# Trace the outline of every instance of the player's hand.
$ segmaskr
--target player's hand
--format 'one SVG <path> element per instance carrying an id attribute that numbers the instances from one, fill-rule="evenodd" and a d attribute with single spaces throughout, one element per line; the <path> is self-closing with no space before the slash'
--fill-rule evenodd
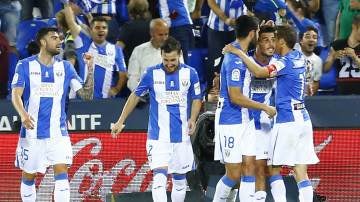
<path id="1" fill-rule="evenodd" d="M 30 130 L 34 129 L 34 125 L 35 121 L 29 114 L 27 114 L 23 117 L 21 117 L 22 124 L 26 129 L 30 129 Z"/>
<path id="2" fill-rule="evenodd" d="M 241 50 L 235 47 L 231 44 L 227 44 L 223 49 L 222 52 L 223 54 L 228 53 L 239 54 L 240 51 L 241 53 Z"/>
<path id="3" fill-rule="evenodd" d="M 273 118 L 276 114 L 276 108 L 271 106 L 267 106 L 264 111 L 265 111 L 266 114 L 268 114 L 269 118 Z"/>
<path id="4" fill-rule="evenodd" d="M 188 121 L 189 135 L 192 135 L 194 133 L 196 126 L 196 122 L 193 120 L 189 119 Z"/>
<path id="5" fill-rule="evenodd" d="M 226 25 L 234 27 L 236 24 L 236 19 L 232 18 L 227 18 L 224 22 Z"/>
<path id="6" fill-rule="evenodd" d="M 123 130 L 125 126 L 124 124 L 120 122 L 116 122 L 112 127 L 111 130 L 111 134 L 113 138 L 117 138 L 118 134 Z"/>

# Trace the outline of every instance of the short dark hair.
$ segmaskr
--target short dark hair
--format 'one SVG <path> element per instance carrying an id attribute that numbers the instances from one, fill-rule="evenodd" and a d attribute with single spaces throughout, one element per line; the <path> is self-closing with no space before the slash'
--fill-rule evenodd
<path id="1" fill-rule="evenodd" d="M 285 40 L 287 46 L 292 49 L 297 41 L 297 34 L 294 28 L 289 25 L 279 25 L 281 26 L 277 26 L 276 32 L 276 36 L 278 40 L 280 39 L 284 39 L 284 42 Z"/>
<path id="2" fill-rule="evenodd" d="M 181 45 L 179 41 L 178 41 L 174 38 L 170 36 L 164 41 L 164 42 L 162 46 L 160 47 L 161 51 L 161 52 L 168 53 L 172 52 L 173 51 L 177 51 L 179 54 L 181 51 Z"/>
<path id="3" fill-rule="evenodd" d="M 260 27 L 259 34 L 258 32 L 259 37 L 264 33 L 276 33 L 276 28 L 274 26 L 268 25 L 264 25 Z"/>
<path id="4" fill-rule="evenodd" d="M 257 30 L 259 25 L 259 19 L 253 16 L 243 15 L 236 19 L 236 23 L 235 27 L 236 37 L 239 38 L 243 38 L 247 37 L 250 32 L 250 31 L 255 30 L 255 31 Z"/>
<path id="5" fill-rule="evenodd" d="M 96 16 L 91 20 L 90 24 L 91 28 L 93 26 L 95 22 L 106 22 L 107 25 L 108 23 L 108 21 L 105 17 L 101 16 Z"/>
<path id="6" fill-rule="evenodd" d="M 314 31 L 317 35 L 318 33 L 318 29 L 316 27 L 312 26 L 307 26 L 305 31 L 299 33 L 299 40 L 301 40 L 306 32 L 310 31 Z"/>
<path id="7" fill-rule="evenodd" d="M 352 24 L 355 25 L 360 25 L 360 14 L 358 14 L 354 16 L 352 20 Z"/>
<path id="8" fill-rule="evenodd" d="M 41 45 L 40 40 L 50 32 L 58 32 L 58 29 L 54 27 L 45 27 L 43 28 L 42 28 L 38 31 L 36 35 L 35 40 L 39 47 L 41 47 Z"/>

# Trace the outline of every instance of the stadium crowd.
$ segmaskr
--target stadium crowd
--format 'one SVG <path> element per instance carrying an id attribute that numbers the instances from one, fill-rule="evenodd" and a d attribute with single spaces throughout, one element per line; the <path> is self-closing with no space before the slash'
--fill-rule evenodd
<path id="1" fill-rule="evenodd" d="M 221 1 L 227 4 L 212 0 L 189 0 L 187 6 L 176 1 L 170 4 L 164 4 L 160 1 L 132 0 L 112 0 L 108 1 L 86 0 L 72 0 L 68 1 L 56 0 L 33 1 L 8 0 L 0 2 L 0 52 L 1 69 L 0 76 L 0 98 L 10 98 L 12 78 L 18 61 L 28 56 L 38 53 L 39 49 L 35 41 L 35 33 L 42 27 L 57 27 L 60 31 L 63 42 L 63 48 L 58 57 L 63 58 L 72 62 L 80 76 L 84 78 L 85 69 L 82 61 L 78 59 L 81 54 L 89 50 L 92 40 L 95 44 L 108 43 L 116 44 L 118 56 L 113 68 L 107 69 L 106 74 L 100 72 L 95 68 L 95 98 L 122 97 L 127 97 L 135 87 L 145 67 L 158 62 L 161 56 L 155 56 L 161 44 L 167 36 L 172 36 L 181 42 L 184 62 L 197 69 L 200 79 L 203 93 L 216 93 L 212 87 L 212 80 L 219 71 L 221 64 L 221 49 L 227 44 L 235 40 L 234 25 L 236 18 L 242 15 L 254 15 L 261 19 L 274 21 L 276 25 L 289 24 L 295 27 L 298 33 L 298 43 L 294 46 L 309 57 L 309 73 L 306 80 L 313 86 L 310 95 L 337 94 L 359 94 L 359 45 L 359 28 L 358 24 L 352 30 L 353 17 L 359 14 L 360 4 L 359 0 L 285 0 L 268 1 L 262 0 L 251 0 Z M 104 30 L 95 30 L 91 23 L 94 18 L 102 20 L 105 25 Z M 312 26 L 316 34 L 310 36 L 304 33 Z M 145 57 L 143 65 L 138 59 Z M 96 42 L 96 35 L 103 38 Z M 76 98 L 72 92 L 69 98 Z M 151 23 L 151 19 L 157 19 Z"/>

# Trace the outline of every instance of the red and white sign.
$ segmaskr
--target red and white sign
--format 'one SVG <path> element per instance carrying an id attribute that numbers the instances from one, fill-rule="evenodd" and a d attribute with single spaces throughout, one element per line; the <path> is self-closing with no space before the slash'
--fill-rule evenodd
<path id="1" fill-rule="evenodd" d="M 69 171 L 69 177 L 71 189 L 71 198 L 77 201 L 104 201 L 107 193 L 118 193 L 150 191 L 152 176 L 147 160 L 145 149 L 146 137 L 146 133 L 123 133 L 116 139 L 111 138 L 110 133 L 97 133 L 87 133 L 71 134 L 71 140 L 73 144 L 74 159 L 73 164 Z M 318 193 L 327 197 L 329 201 L 337 200 L 340 201 L 357 201 L 360 197 L 360 130 L 319 130 L 315 132 L 315 143 L 317 152 L 320 159 L 320 163 L 309 168 L 309 175 Z M 1 134 L 0 149 L 0 201 L 20 201 L 20 182 L 21 172 L 13 165 L 18 136 L 13 134 Z M 54 184 L 53 179 L 52 169 L 45 176 L 40 174 L 36 182 L 37 190 L 37 198 L 41 201 L 51 201 L 52 197 L 52 192 Z"/>

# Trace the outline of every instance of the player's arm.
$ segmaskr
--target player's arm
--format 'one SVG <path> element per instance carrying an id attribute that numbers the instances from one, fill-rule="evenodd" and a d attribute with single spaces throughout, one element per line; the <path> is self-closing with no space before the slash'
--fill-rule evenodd
<path id="1" fill-rule="evenodd" d="M 215 0 L 207 0 L 208 4 L 208 5 L 213 12 L 226 24 L 232 26 L 236 25 L 235 24 L 235 19 L 231 18 L 227 16 L 226 15 L 222 9 L 217 5 Z"/>
<path id="2" fill-rule="evenodd" d="M 246 65 L 247 67 L 253 75 L 257 78 L 266 78 L 270 77 L 275 76 L 276 72 L 276 67 L 273 65 L 269 65 L 265 67 L 267 68 L 262 67 L 250 59 L 250 57 L 246 55 L 246 53 L 230 44 L 229 44 L 224 47 L 223 52 L 230 52 L 240 57 Z"/>
<path id="3" fill-rule="evenodd" d="M 120 116 L 117 122 L 112 126 L 111 131 L 112 136 L 115 137 L 122 131 L 125 126 L 125 124 L 124 126 L 125 121 L 129 115 L 134 109 L 139 102 L 140 101 L 140 97 L 135 94 L 135 92 L 132 92 L 126 102 L 124 106 Z"/>
<path id="4" fill-rule="evenodd" d="M 196 121 L 198 116 L 201 109 L 202 103 L 200 99 L 194 99 L 192 102 L 191 110 L 191 114 L 190 118 L 188 122 L 189 126 L 189 134 L 191 135 L 195 131 L 196 125 Z"/>
<path id="5" fill-rule="evenodd" d="M 84 58 L 85 63 L 88 68 L 88 73 L 86 77 L 86 80 L 83 87 L 76 91 L 78 96 L 83 99 L 86 100 L 91 100 L 93 99 L 94 89 L 94 73 L 93 58 L 91 55 L 87 54 L 85 54 L 83 60 Z"/>
<path id="6" fill-rule="evenodd" d="M 276 109 L 263 103 L 261 103 L 254 101 L 247 97 L 243 95 L 240 88 L 238 87 L 230 87 L 229 86 L 228 91 L 230 97 L 230 101 L 234 104 L 241 106 L 241 107 L 250 108 L 256 109 L 264 111 L 271 117 L 273 117 L 276 113 Z"/>
<path id="7" fill-rule="evenodd" d="M 23 125 L 26 129 L 33 129 L 34 127 L 34 120 L 26 111 L 23 105 L 22 96 L 24 88 L 22 87 L 16 87 L 12 89 L 12 102 L 14 107 L 18 113 L 21 119 L 21 121 Z"/>

